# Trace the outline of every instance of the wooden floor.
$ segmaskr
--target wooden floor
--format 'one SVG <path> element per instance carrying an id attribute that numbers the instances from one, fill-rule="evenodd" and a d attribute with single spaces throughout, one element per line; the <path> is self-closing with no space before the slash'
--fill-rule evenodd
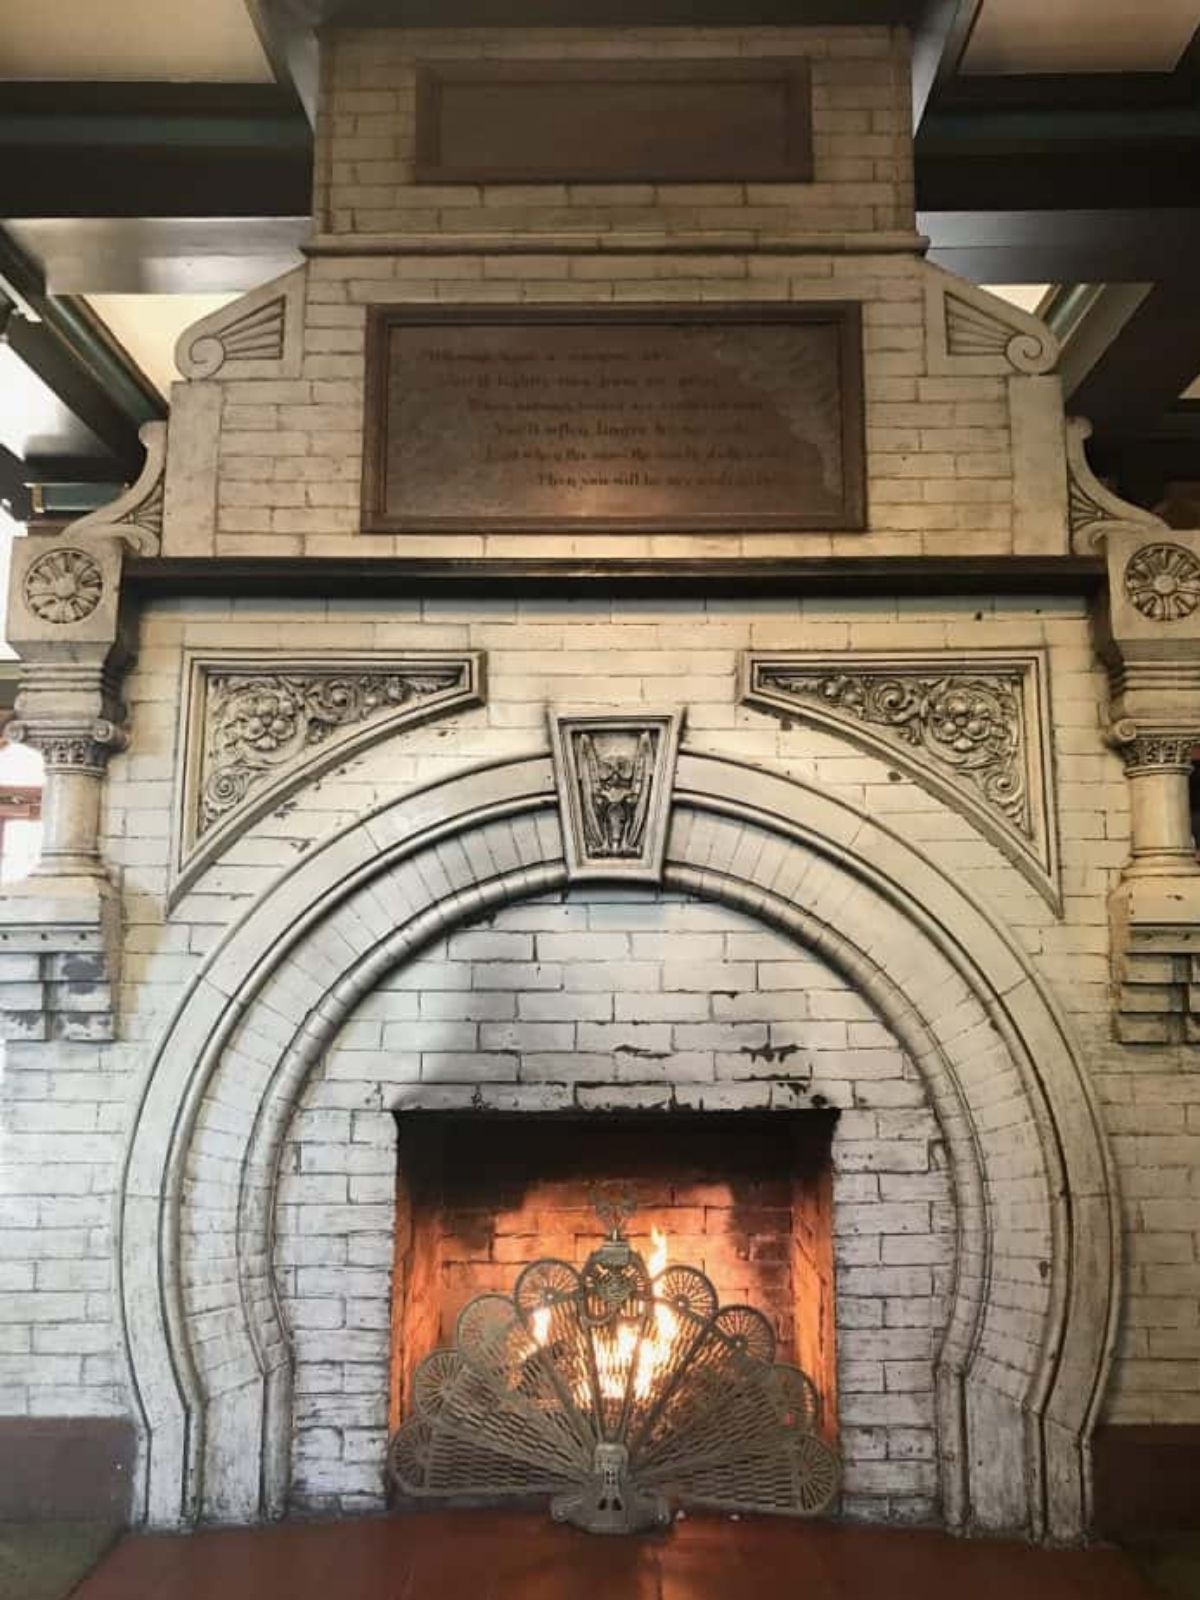
<path id="1" fill-rule="evenodd" d="M 931 1532 L 795 1523 L 771 1519 L 688 1518 L 664 1536 L 604 1538 L 562 1528 L 537 1513 L 457 1512 L 126 1538 L 73 1594 L 72 1600 L 466 1600 L 766 1600 L 777 1595 L 803 1600 L 1139 1600 L 1152 1599 L 1124 1555 L 1112 1550 L 1046 1551 L 1011 1543 L 956 1540 Z"/>

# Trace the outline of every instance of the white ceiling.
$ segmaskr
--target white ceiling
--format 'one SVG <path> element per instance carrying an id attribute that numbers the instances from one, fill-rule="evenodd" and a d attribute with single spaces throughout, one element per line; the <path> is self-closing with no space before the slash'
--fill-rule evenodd
<path id="1" fill-rule="evenodd" d="M 969 74 L 1171 71 L 1200 23 L 1199 0 L 984 0 L 959 69 Z"/>
<path id="2" fill-rule="evenodd" d="M 11 0 L 0 0 L 0 78 L 169 79 L 188 81 L 271 81 L 272 74 L 243 0 Z M 1198 0 L 983 0 L 960 70 L 973 74 L 1171 70 L 1200 22 Z"/>
<path id="3" fill-rule="evenodd" d="M 1036 314 L 1039 306 L 1053 287 L 1049 284 L 1023 284 L 992 284 L 980 285 L 988 292 L 1007 301 L 1032 314 Z"/>
<path id="4" fill-rule="evenodd" d="M 273 76 L 243 0 L 39 0 L 0 0 L 0 78 L 270 82 Z"/>

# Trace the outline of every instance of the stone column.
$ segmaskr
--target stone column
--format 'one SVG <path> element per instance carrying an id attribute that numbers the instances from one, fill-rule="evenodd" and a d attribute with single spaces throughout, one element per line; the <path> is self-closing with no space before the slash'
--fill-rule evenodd
<path id="1" fill-rule="evenodd" d="M 1110 900 L 1116 1036 L 1128 1043 L 1180 1043 L 1200 1040 L 1200 871 L 1192 831 L 1188 789 L 1193 750 L 1200 747 L 1200 532 L 1112 520 L 1095 522 L 1107 559 L 1109 588 L 1099 621 L 1099 643 L 1111 675 L 1111 741 L 1124 758 L 1130 798 L 1131 854 Z"/>
<path id="2" fill-rule="evenodd" d="M 119 939 L 119 902 L 100 851 L 103 778 L 109 757 L 126 743 L 118 694 L 119 674 L 130 657 L 121 637 L 117 603 L 125 544 L 119 537 L 79 536 L 70 528 L 59 538 L 32 535 L 14 544 L 7 637 L 21 659 L 21 681 L 9 737 L 38 749 L 45 760 L 42 855 L 28 879 L 8 885 L 0 896 L 0 943 L 7 956 L 18 958 L 19 969 L 36 968 L 40 1000 L 35 1007 L 28 982 L 10 989 L 0 980 L 0 1035 L 33 1040 L 112 1038 Z"/>
<path id="3" fill-rule="evenodd" d="M 114 537 L 68 540 L 52 543 L 32 535 L 14 548 L 7 637 L 21 659 L 21 681 L 9 737 L 39 750 L 45 761 L 43 852 L 35 875 L 46 893 L 54 881 L 107 877 L 99 852 L 101 788 L 107 760 L 125 741 L 116 683 L 130 656 L 119 635 L 118 601 L 123 548 Z"/>
<path id="4" fill-rule="evenodd" d="M 43 801 L 43 836 L 41 856 L 32 876 L 38 879 L 108 878 L 99 847 L 102 788 L 107 759 L 127 743 L 124 730 L 109 712 L 116 711 L 108 664 L 59 666 L 51 663 L 27 668 L 17 700 L 17 716 L 7 730 L 10 739 L 30 745 L 42 754 L 45 765 Z"/>
<path id="5" fill-rule="evenodd" d="M 1129 788 L 1131 824 L 1131 858 L 1124 874 L 1125 878 L 1200 875 L 1192 829 L 1189 789 L 1194 750 L 1200 747 L 1200 732 L 1144 730 L 1128 719 L 1114 726 L 1113 737 L 1125 765 Z"/>
<path id="6" fill-rule="evenodd" d="M 108 759 L 126 743 L 118 681 L 132 656 L 124 640 L 119 602 L 125 553 L 156 555 L 161 543 L 166 424 L 150 423 L 140 431 L 147 458 L 139 480 L 113 502 L 54 535 L 32 535 L 15 541 L 11 565 L 7 637 L 21 661 L 21 683 L 9 735 L 41 751 L 45 761 L 43 851 L 34 873 L 0 892 L 0 1036 L 48 1042 L 48 1065 L 52 1065 L 54 1041 L 112 1038 L 119 963 L 119 901 L 100 851 L 103 780 Z"/>

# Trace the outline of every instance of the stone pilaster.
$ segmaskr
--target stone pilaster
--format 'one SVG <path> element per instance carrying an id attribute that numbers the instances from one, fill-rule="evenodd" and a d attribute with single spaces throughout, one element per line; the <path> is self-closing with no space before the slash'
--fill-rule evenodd
<path id="1" fill-rule="evenodd" d="M 1110 901 L 1117 1036 L 1128 1043 L 1200 1042 L 1200 873 L 1190 815 L 1189 782 L 1195 752 L 1200 749 L 1200 532 L 1110 520 L 1100 533 L 1108 564 L 1108 595 L 1099 620 L 1100 646 L 1110 672 L 1112 720 L 1109 737 L 1124 759 L 1130 795 L 1131 855 Z"/>
<path id="2" fill-rule="evenodd" d="M 118 683 L 132 656 L 123 636 L 120 603 L 121 573 L 126 551 L 153 552 L 161 526 L 161 479 L 166 430 L 153 424 L 142 434 L 147 447 L 146 469 L 136 484 L 111 506 L 51 536 L 31 536 L 15 543 L 12 562 L 7 637 L 21 661 L 21 681 L 9 737 L 39 750 L 45 761 L 42 855 L 30 878 L 7 887 L 0 901 L 0 1033 L 26 1039 L 102 1039 L 112 1037 L 119 926 L 117 897 L 99 848 L 103 787 L 108 758 L 127 743 Z"/>

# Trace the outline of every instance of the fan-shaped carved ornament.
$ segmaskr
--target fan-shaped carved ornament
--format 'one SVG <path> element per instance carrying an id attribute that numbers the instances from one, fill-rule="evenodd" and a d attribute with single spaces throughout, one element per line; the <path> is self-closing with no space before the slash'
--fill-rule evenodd
<path id="1" fill-rule="evenodd" d="M 183 376 L 190 379 L 274 378 L 297 375 L 302 358 L 304 271 L 299 268 L 252 291 L 189 327 L 178 340 L 175 352 L 176 363 Z"/>
<path id="2" fill-rule="evenodd" d="M 1052 371 L 1058 359 L 1060 345 L 1051 330 L 1037 318 L 981 288 L 929 265 L 924 270 L 926 277 L 926 353 L 930 372 L 981 376 L 1038 375 Z"/>
<path id="3" fill-rule="evenodd" d="M 84 534 L 118 539 L 128 549 L 137 555 L 152 556 L 160 552 L 164 520 L 165 488 L 164 476 L 168 427 L 165 422 L 151 421 L 142 426 L 138 434 L 146 452 L 142 470 L 133 484 L 115 499 L 72 524 L 70 531 L 73 538 Z"/>
<path id="4" fill-rule="evenodd" d="M 749 1306 L 720 1306 L 712 1282 L 694 1266 L 670 1265 L 655 1276 L 622 1233 L 618 1216 L 608 1239 L 579 1270 L 563 1260 L 538 1260 L 521 1272 L 511 1296 L 485 1294 L 468 1303 L 460 1316 L 453 1348 L 436 1351 L 417 1367 L 411 1415 L 394 1435 L 389 1454 L 391 1476 L 404 1495 L 453 1497 L 550 1494 L 552 1517 L 594 1532 L 626 1533 L 669 1522 L 672 1504 L 812 1517 L 830 1509 L 839 1493 L 838 1455 L 820 1435 L 821 1401 L 810 1379 L 797 1367 L 774 1362 L 775 1338 L 766 1318 Z"/>

